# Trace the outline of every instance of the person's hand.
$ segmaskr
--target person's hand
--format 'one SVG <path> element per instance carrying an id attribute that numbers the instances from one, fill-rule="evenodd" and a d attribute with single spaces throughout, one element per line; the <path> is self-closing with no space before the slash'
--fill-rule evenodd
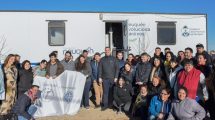
<path id="1" fill-rule="evenodd" d="M 208 99 L 208 98 L 204 96 L 204 101 L 207 101 Z"/>
<path id="2" fill-rule="evenodd" d="M 117 82 L 117 78 L 115 78 L 114 80 L 115 84 Z"/>
<path id="3" fill-rule="evenodd" d="M 144 83 L 142 82 L 136 82 L 137 85 L 142 85 Z"/>
<path id="4" fill-rule="evenodd" d="M 46 74 L 46 78 L 49 79 L 51 77 L 47 75 Z"/>
<path id="5" fill-rule="evenodd" d="M 163 113 L 159 113 L 158 116 L 158 120 L 162 120 L 164 116 L 164 114 Z"/>
<path id="6" fill-rule="evenodd" d="M 102 78 L 99 78 L 99 83 L 102 83 Z"/>

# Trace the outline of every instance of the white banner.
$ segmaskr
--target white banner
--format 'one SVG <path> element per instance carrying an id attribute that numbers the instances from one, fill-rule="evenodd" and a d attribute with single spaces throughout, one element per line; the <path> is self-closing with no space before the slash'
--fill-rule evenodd
<path id="1" fill-rule="evenodd" d="M 69 115 L 73 115 L 77 113 L 80 108 L 81 98 L 82 100 L 83 91 L 86 79 L 86 78 L 82 73 L 71 71 L 66 71 L 61 74 L 61 75 L 54 79 L 47 79 L 44 77 L 35 77 L 34 79 L 34 83 L 32 84 L 40 86 L 41 93 L 41 97 L 39 99 L 39 103 L 37 111 L 34 116 L 37 117 L 52 116 L 68 114 Z"/>

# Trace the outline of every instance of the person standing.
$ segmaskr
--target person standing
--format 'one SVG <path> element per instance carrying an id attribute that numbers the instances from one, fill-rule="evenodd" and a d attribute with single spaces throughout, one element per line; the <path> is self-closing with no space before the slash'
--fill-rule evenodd
<path id="1" fill-rule="evenodd" d="M 141 62 L 137 64 L 136 73 L 136 84 L 140 86 L 140 85 L 145 84 L 147 84 L 149 79 L 150 74 L 152 67 L 151 63 L 148 61 L 148 54 L 146 53 L 142 53 L 141 56 Z"/>
<path id="2" fill-rule="evenodd" d="M 196 45 L 196 56 L 195 57 L 197 61 L 197 59 L 199 54 L 205 54 L 207 60 L 207 64 L 211 66 L 212 64 L 212 59 L 210 55 L 209 55 L 207 51 L 204 50 L 204 48 L 203 44 L 200 44 L 200 43 Z"/>
<path id="3" fill-rule="evenodd" d="M 213 108 L 215 108 L 215 97 L 214 92 L 215 94 L 214 88 L 215 88 L 213 84 L 214 82 L 213 78 L 214 74 L 214 72 L 212 68 L 212 67 L 207 64 L 207 60 L 205 54 L 201 53 L 203 54 L 198 54 L 197 58 L 197 62 L 198 64 L 196 65 L 196 69 L 200 70 L 204 75 L 205 77 L 206 86 L 209 94 L 209 98 L 207 102 L 201 101 L 199 102 L 201 106 L 202 105 L 205 108 L 207 112 L 209 111 L 211 119 L 215 119 L 215 112 Z"/>
<path id="4" fill-rule="evenodd" d="M 26 60 L 25 61 L 24 60 L 22 64 L 22 68 L 23 69 L 19 70 L 18 89 L 18 97 L 19 97 L 23 94 L 32 86 L 33 80 L 33 74 L 30 61 Z"/>
<path id="5" fill-rule="evenodd" d="M 111 49 L 108 47 L 106 47 L 105 50 L 105 55 L 101 60 L 100 64 L 99 65 L 99 80 L 100 84 L 102 81 L 103 85 L 103 96 L 102 103 L 103 101 L 103 106 L 101 110 L 103 111 L 107 109 L 109 104 L 112 105 L 113 99 L 113 86 L 117 81 L 118 76 L 119 72 L 119 70 L 116 58 L 111 55 Z"/>
<path id="6" fill-rule="evenodd" d="M 178 88 L 182 87 L 186 87 L 188 90 L 188 97 L 192 99 L 196 99 L 196 101 L 203 100 L 203 101 L 207 101 L 208 99 L 208 92 L 206 86 L 205 77 L 203 73 L 195 68 L 194 69 L 193 61 L 191 60 L 186 60 L 184 63 L 184 69 L 181 71 L 179 73 L 177 77 Z"/>
<path id="7" fill-rule="evenodd" d="M 0 115 L 6 115 L 11 111 L 12 107 L 14 104 L 16 100 L 17 86 L 17 78 L 18 72 L 16 66 L 14 64 L 15 60 L 15 56 L 13 54 L 9 54 L 6 58 L 4 62 L 3 71 L 5 78 L 5 92 L 6 90 L 5 96 L 5 100 L 3 100 L 1 105 L 0 108 Z"/>
<path id="8" fill-rule="evenodd" d="M 64 68 L 62 64 L 57 60 L 57 56 L 55 52 L 54 54 L 53 51 L 49 56 L 50 60 L 47 65 L 46 70 L 46 78 L 49 79 L 51 77 L 54 79 L 62 73 L 64 72 Z"/>
<path id="9" fill-rule="evenodd" d="M 73 57 L 70 51 L 66 51 L 65 56 L 65 57 L 61 62 L 61 63 L 64 67 L 64 70 L 75 71 L 75 62 L 73 61 Z"/>
<path id="10" fill-rule="evenodd" d="M 125 63 L 125 61 L 123 59 L 123 52 L 119 51 L 121 52 L 117 52 L 117 57 L 116 55 L 117 59 L 118 65 L 119 70 L 121 70 Z"/>
<path id="11" fill-rule="evenodd" d="M 34 74 L 34 78 L 36 76 L 45 77 L 46 75 L 46 71 L 47 61 L 46 60 L 42 60 L 40 63 L 40 65 L 35 68 L 34 68 L 33 72 Z"/>
<path id="12" fill-rule="evenodd" d="M 81 55 L 76 59 L 78 60 L 76 64 L 75 65 L 76 71 L 81 72 L 84 76 L 85 74 L 86 80 L 84 88 L 82 100 L 82 104 L 81 107 L 82 105 L 87 109 L 91 108 L 90 107 L 89 102 L 89 93 L 91 86 L 92 83 L 91 78 L 92 68 L 91 70 L 90 62 L 89 64 L 83 55 Z"/>
<path id="13" fill-rule="evenodd" d="M 99 108 L 101 103 L 103 92 L 102 83 L 99 82 L 99 77 L 98 79 L 99 75 L 99 65 L 101 57 L 100 53 L 95 53 L 94 57 L 94 61 L 93 59 L 90 64 L 91 64 L 92 71 L 92 75 L 91 78 L 93 82 L 93 86 L 95 93 L 96 101 L 95 101 L 96 103 L 95 108 Z"/>

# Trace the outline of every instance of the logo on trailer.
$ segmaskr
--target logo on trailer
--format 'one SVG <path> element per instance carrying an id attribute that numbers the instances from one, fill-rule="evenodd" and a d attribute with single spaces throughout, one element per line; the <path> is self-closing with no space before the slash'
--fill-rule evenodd
<path id="1" fill-rule="evenodd" d="M 182 29 L 182 36 L 187 37 L 190 35 L 190 29 L 186 26 L 185 25 Z"/>

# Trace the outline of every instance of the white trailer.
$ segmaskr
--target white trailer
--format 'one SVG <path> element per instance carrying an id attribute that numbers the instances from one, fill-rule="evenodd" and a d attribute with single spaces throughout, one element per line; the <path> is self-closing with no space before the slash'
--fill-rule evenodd
<path id="1" fill-rule="evenodd" d="M 49 52 L 58 51 L 58 58 L 62 60 L 65 51 L 70 50 L 75 58 L 82 53 L 83 48 L 89 51 L 90 55 L 92 55 L 96 52 L 103 52 L 105 47 L 109 45 L 112 49 L 125 51 L 125 57 L 128 53 L 132 53 L 136 55 L 141 53 L 146 52 L 153 56 L 153 54 L 155 47 L 159 47 L 163 49 L 166 47 L 170 47 L 172 51 L 176 54 L 177 51 L 182 50 L 187 47 L 191 47 L 195 50 L 195 44 L 202 43 L 207 50 L 207 14 L 171 14 L 149 13 L 124 13 L 116 12 L 118 13 L 96 12 L 72 12 L 50 11 L 0 11 L 0 34 L 1 60 L 3 60 L 8 53 L 15 53 L 20 55 L 22 61 L 26 59 L 30 60 L 32 63 L 36 63 L 43 59 L 48 59 Z"/>

